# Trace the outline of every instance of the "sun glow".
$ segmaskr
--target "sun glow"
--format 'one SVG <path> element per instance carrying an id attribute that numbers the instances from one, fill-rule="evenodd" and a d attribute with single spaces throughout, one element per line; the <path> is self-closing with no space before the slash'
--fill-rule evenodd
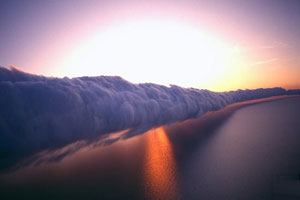
<path id="1" fill-rule="evenodd" d="M 232 50 L 218 39 L 213 37 L 204 31 L 190 25 L 183 23 L 166 20 L 141 19 L 119 24 L 115 24 L 100 30 L 95 33 L 72 50 L 67 57 L 60 64 L 59 71 L 55 72 L 57 76 L 65 75 L 73 77 L 85 75 L 118 75 L 134 83 L 152 82 L 165 85 L 174 84 L 186 87 L 195 87 L 210 84 L 223 73 L 228 63 L 230 56 Z"/>

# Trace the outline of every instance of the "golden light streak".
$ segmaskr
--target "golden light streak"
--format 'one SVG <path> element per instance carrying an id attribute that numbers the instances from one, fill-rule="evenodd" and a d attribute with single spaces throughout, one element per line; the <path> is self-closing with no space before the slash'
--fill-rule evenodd
<path id="1" fill-rule="evenodd" d="M 174 158 L 172 147 L 164 129 L 161 127 L 156 129 L 149 131 L 146 136 L 147 140 L 146 153 L 144 165 L 144 171 L 145 191 L 147 199 L 179 199 L 178 188 L 177 190 L 176 171 L 177 173 L 176 164 Z"/>

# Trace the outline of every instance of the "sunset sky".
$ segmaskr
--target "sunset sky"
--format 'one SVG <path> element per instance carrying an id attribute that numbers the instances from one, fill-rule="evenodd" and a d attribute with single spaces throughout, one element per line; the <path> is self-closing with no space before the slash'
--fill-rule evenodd
<path id="1" fill-rule="evenodd" d="M 6 67 L 14 65 L 26 72 L 48 76 L 65 77 L 112 75 L 117 75 L 134 83 L 152 82 L 165 85 L 174 84 L 185 87 L 192 87 L 217 91 L 223 91 L 250 88 L 271 87 L 300 88 L 300 0 L 283 0 L 263 1 L 259 0 L 247 1 L 222 0 L 202 1 L 191 0 L 179 1 L 135 1 L 131 0 L 115 1 L 105 0 L 101 1 L 51 0 L 47 1 L 33 0 L 20 1 L 8 0 L 0 2 L 0 65 Z"/>

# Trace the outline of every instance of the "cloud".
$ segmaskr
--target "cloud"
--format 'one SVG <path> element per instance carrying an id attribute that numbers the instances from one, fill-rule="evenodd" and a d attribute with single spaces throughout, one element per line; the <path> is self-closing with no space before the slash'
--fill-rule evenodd
<path id="1" fill-rule="evenodd" d="M 282 88 L 247 90 L 242 90 L 220 93 L 190 88 L 186 89 L 174 85 L 167 87 L 151 83 L 139 84 L 133 84 L 117 76 L 82 77 L 76 78 L 51 78 L 29 74 L 13 68 L 10 70 L 0 67 L 0 152 L 25 151 L 34 151 L 62 146 L 77 141 L 95 139 L 106 133 L 127 129 L 137 130 L 142 129 L 146 130 L 153 127 L 200 116 L 209 111 L 218 110 L 231 103 L 277 95 L 289 94 L 286 90 Z M 299 89 L 292 93 L 300 94 Z M 136 130 L 136 134 L 141 133 Z"/>
<path id="2" fill-rule="evenodd" d="M 251 64 L 251 66 L 263 65 L 266 64 L 274 62 L 276 62 L 280 59 L 276 58 L 272 58 L 272 59 L 263 60 L 257 61 Z"/>
<path id="3" fill-rule="evenodd" d="M 264 49 L 270 49 L 281 48 L 285 48 L 291 46 L 287 44 L 282 42 L 277 41 L 273 43 L 268 45 L 261 45 L 257 48 Z"/>

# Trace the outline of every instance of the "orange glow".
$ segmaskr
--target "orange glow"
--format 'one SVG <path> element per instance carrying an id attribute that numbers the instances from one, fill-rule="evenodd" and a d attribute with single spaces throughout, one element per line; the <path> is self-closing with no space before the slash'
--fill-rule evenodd
<path id="1" fill-rule="evenodd" d="M 173 84 L 185 87 L 193 87 L 201 89 L 208 89 L 214 91 L 224 91 L 242 89 L 253 89 L 263 87 L 273 87 L 298 88 L 300 84 L 300 73 L 297 60 L 281 59 L 281 52 L 275 48 L 268 49 L 269 55 L 265 51 L 261 52 L 261 47 L 241 46 L 212 33 L 201 26 L 189 21 L 174 20 L 151 17 L 143 17 L 139 19 L 131 19 L 125 20 L 121 23 L 113 23 L 108 26 L 97 29 L 82 40 L 77 41 L 61 59 L 52 65 L 57 67 L 53 69 L 52 74 L 60 77 L 67 76 L 72 77 L 98 75 L 117 75 L 133 83 L 141 83 L 150 82 L 167 86 Z M 287 70 L 285 66 L 289 66 L 291 70 Z"/>
<path id="2" fill-rule="evenodd" d="M 23 68 L 25 72 L 49 76 L 66 77 L 113 75 L 117 75 L 133 83 L 154 83 L 164 85 L 174 84 L 183 87 L 191 87 L 216 91 L 221 91 L 274 87 L 283 87 L 291 89 L 300 87 L 299 48 L 298 40 L 287 37 L 277 39 L 277 33 L 261 27 L 262 21 L 253 19 L 252 14 L 250 19 L 260 25 L 252 27 L 241 19 L 248 16 L 244 13 L 240 19 L 232 16 L 237 12 L 224 12 L 222 4 L 215 6 L 209 1 L 198 3 L 194 1 L 137 1 L 120 1 L 116 2 L 104 1 L 96 1 L 92 3 L 86 3 L 82 3 L 82 7 L 79 12 L 62 13 L 48 16 L 60 16 L 58 20 L 46 20 L 42 22 L 54 22 L 40 25 L 33 23 L 28 26 L 21 26 L 31 30 L 31 26 L 44 28 L 36 32 L 42 35 L 36 35 L 31 45 L 26 43 L 32 40 L 23 39 L 25 43 L 20 45 L 30 49 L 20 48 L 8 58 L 3 54 L 3 59 L 14 63 Z M 295 29 L 288 29 L 279 28 L 276 29 L 287 33 Z M 14 54 L 20 54 L 15 61 Z M 227 1 L 223 6 L 229 8 Z M 17 32 L 22 35 L 22 30 Z M 0 65 L 8 65 L 4 63 Z"/>
<path id="3" fill-rule="evenodd" d="M 156 129 L 149 131 L 146 136 L 147 140 L 146 153 L 144 165 L 144 175 L 145 187 L 146 195 L 147 199 L 179 199 L 177 188 L 176 173 L 177 171 L 172 149 L 172 147 L 164 129 L 161 127 Z"/>
<path id="4" fill-rule="evenodd" d="M 174 84 L 186 87 L 196 87 L 197 85 L 214 84 L 215 79 L 220 79 L 230 59 L 233 50 L 231 46 L 219 38 L 195 25 L 186 22 L 149 18 L 145 18 L 132 20 L 100 29 L 88 37 L 71 50 L 59 63 L 54 75 L 61 76 L 66 76 L 74 77 L 86 75 L 118 75 L 129 81 L 136 83 L 152 82 L 164 85 Z"/>

